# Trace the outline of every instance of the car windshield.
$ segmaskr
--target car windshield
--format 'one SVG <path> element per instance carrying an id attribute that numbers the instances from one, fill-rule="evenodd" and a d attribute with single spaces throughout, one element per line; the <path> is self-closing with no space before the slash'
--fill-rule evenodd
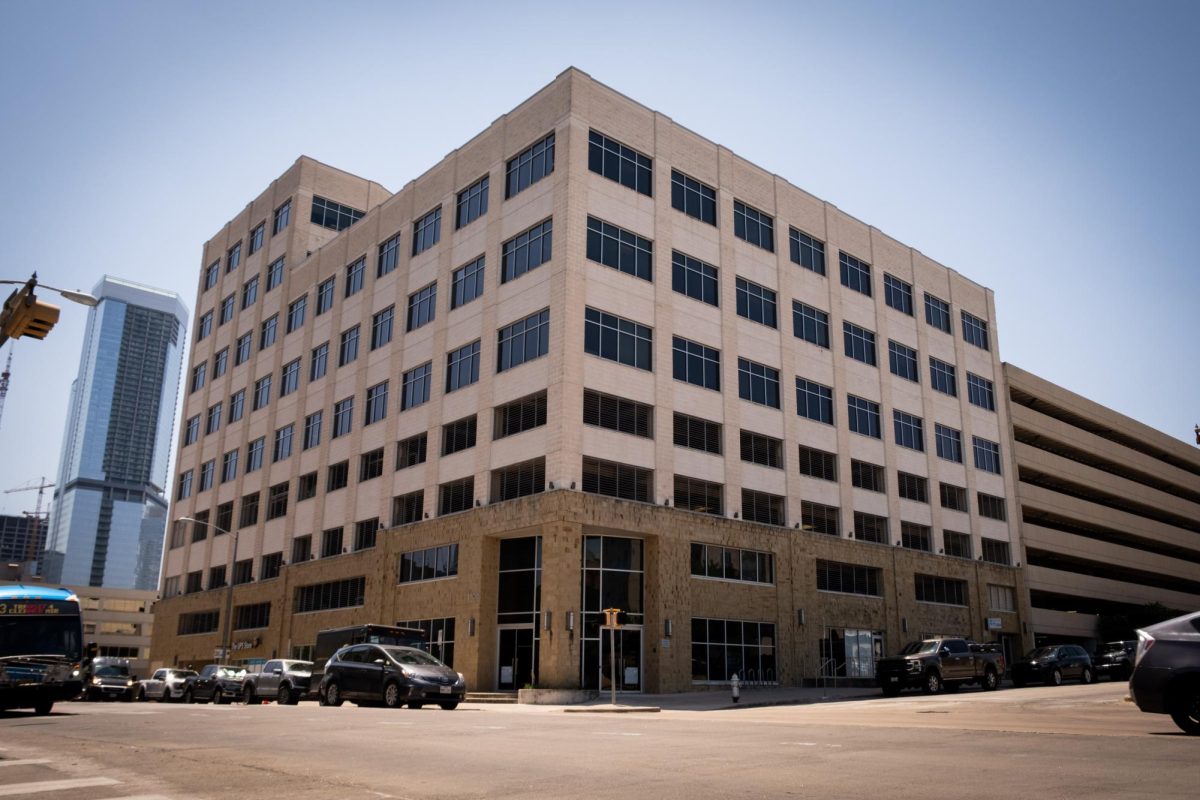
<path id="1" fill-rule="evenodd" d="M 127 666 L 121 665 L 107 665 L 96 668 L 94 674 L 99 677 L 120 677 L 129 675 L 129 670 Z"/>
<path id="2" fill-rule="evenodd" d="M 1046 658 L 1053 657 L 1058 653 L 1058 647 L 1041 647 L 1029 652 L 1026 657 L 1030 659 Z"/>
<path id="3" fill-rule="evenodd" d="M 409 647 L 388 646 L 380 648 L 398 663 L 404 665 L 444 666 L 437 658 L 421 650 Z"/>
<path id="4" fill-rule="evenodd" d="M 902 651 L 901 655 L 908 655 L 930 653 L 938 651 L 939 640 L 927 640 L 925 641 L 916 641 L 908 643 Z"/>
<path id="5" fill-rule="evenodd" d="M 217 671 L 217 676 L 224 678 L 244 678 L 246 674 L 246 670 L 243 668 L 222 668 Z"/>

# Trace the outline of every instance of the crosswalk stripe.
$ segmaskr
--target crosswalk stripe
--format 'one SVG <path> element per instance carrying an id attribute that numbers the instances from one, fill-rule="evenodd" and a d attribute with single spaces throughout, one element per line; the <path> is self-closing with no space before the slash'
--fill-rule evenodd
<path id="1" fill-rule="evenodd" d="M 13 766 L 43 764 L 50 763 L 50 759 L 15 759 L 13 760 L 0 760 L 0 767 Z"/>
<path id="2" fill-rule="evenodd" d="M 0 797 L 11 796 L 89 787 L 117 785 L 121 782 L 111 778 L 99 777 L 92 778 L 66 779 L 62 780 L 31 782 L 0 786 Z"/>

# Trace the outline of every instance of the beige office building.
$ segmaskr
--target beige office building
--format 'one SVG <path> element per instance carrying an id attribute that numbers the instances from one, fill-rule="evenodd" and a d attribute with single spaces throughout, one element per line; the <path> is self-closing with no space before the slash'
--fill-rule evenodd
<path id="1" fill-rule="evenodd" d="M 1038 642 L 1076 641 L 1091 645 L 1102 637 L 1101 616 L 1120 617 L 1153 602 L 1182 612 L 1200 609 L 1200 450 L 1010 364 L 1003 366 L 1010 402 L 1027 581 L 1032 609 L 1031 622 Z"/>
<path id="2" fill-rule="evenodd" d="M 874 658 L 922 634 L 944 633 L 1002 640 L 1012 653 L 1023 648 L 1028 609 L 1021 570 L 1013 471 L 992 292 L 572 68 L 397 193 L 302 157 L 204 246 L 172 518 L 189 518 L 168 536 L 153 648 L 156 663 L 210 661 L 221 637 L 226 581 L 234 581 L 233 659 L 310 654 L 317 630 L 360 622 L 415 622 L 430 630 L 432 647 L 481 690 L 544 687 L 609 687 L 608 639 L 598 628 L 604 607 L 625 609 L 615 680 L 622 691 L 679 691 L 739 677 L 791 685 L 828 676 L 870 680 Z"/>

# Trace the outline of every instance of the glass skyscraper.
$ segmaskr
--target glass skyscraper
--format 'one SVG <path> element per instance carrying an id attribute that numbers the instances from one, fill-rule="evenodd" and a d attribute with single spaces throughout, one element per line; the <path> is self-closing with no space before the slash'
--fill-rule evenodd
<path id="1" fill-rule="evenodd" d="M 165 495 L 168 465 L 188 314 L 177 294 L 105 276 L 91 292 L 101 301 L 89 313 L 78 375 L 73 384 L 41 572 L 47 581 L 69 585 L 137 589 L 156 589 L 168 503 Z"/>

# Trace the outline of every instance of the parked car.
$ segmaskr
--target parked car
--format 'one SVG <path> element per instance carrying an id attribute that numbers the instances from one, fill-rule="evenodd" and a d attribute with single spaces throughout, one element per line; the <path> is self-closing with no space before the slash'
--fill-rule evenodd
<path id="1" fill-rule="evenodd" d="M 156 670 L 149 678 L 141 681 L 141 700 L 155 700 L 159 702 L 168 702 L 182 698 L 187 678 L 198 676 L 194 670 L 173 668 L 164 668 Z"/>
<path id="2" fill-rule="evenodd" d="M 186 679 L 182 697 L 183 702 L 188 703 L 200 702 L 205 703 L 212 701 L 215 705 L 240 698 L 242 694 L 242 685 L 247 672 L 244 668 L 226 665 L 210 664 L 203 667 L 198 675 Z"/>
<path id="3" fill-rule="evenodd" d="M 928 694 L 937 693 L 944 688 L 953 690 L 964 684 L 976 683 L 988 690 L 997 689 L 1005 669 L 1004 656 L 997 645 L 975 643 L 956 638 L 947 638 L 911 642 L 896 656 L 879 659 L 876 663 L 877 682 L 885 696 L 896 696 L 905 688 L 918 687 Z"/>
<path id="4" fill-rule="evenodd" d="M 1107 677 L 1113 680 L 1128 680 L 1133 671 L 1133 659 L 1136 652 L 1137 640 L 1104 643 L 1099 646 L 1091 659 L 1096 678 Z"/>
<path id="5" fill-rule="evenodd" d="M 319 699 L 316 694 L 319 689 L 326 663 L 337 650 L 354 644 L 368 644 L 407 646 L 428 650 L 429 635 L 425 630 L 418 628 L 369 623 L 330 629 L 318 630 L 313 653 L 313 663 L 309 694 L 305 699 Z"/>
<path id="6" fill-rule="evenodd" d="M 1084 684 L 1091 684 L 1095 678 L 1090 656 L 1082 646 L 1065 644 L 1040 647 L 1031 651 L 1022 659 L 1015 661 L 1012 667 L 1012 678 L 1014 686 L 1022 687 L 1031 682 L 1037 682 L 1060 686 L 1065 679 L 1077 679 Z"/>
<path id="7" fill-rule="evenodd" d="M 1134 670 L 1130 680 L 1130 691 L 1135 703 L 1143 712 L 1169 714 L 1178 727 L 1189 735 L 1200 735 L 1200 611 L 1137 630 L 1138 641 Z"/>
<path id="8" fill-rule="evenodd" d="M 136 700 L 141 689 L 138 680 L 131 672 L 127 658 L 96 657 L 86 669 L 83 692 L 86 700 L 95 701 L 108 699 L 130 701 Z"/>
<path id="9" fill-rule="evenodd" d="M 322 705 L 339 706 L 347 699 L 355 701 L 360 705 L 379 703 L 390 708 L 397 708 L 407 703 L 410 708 L 419 709 L 426 703 L 435 704 L 446 710 L 454 710 L 464 698 L 466 690 L 465 678 L 427 652 L 413 647 L 390 645 L 359 644 L 338 649 L 328 661 L 318 691 L 319 700 Z"/>
<path id="10" fill-rule="evenodd" d="M 243 681 L 242 690 L 242 701 L 249 704 L 263 700 L 275 700 L 281 705 L 295 705 L 302 696 L 308 693 L 311 677 L 313 663 L 309 661 L 275 659 L 265 662 L 260 672 L 248 674 Z"/>

